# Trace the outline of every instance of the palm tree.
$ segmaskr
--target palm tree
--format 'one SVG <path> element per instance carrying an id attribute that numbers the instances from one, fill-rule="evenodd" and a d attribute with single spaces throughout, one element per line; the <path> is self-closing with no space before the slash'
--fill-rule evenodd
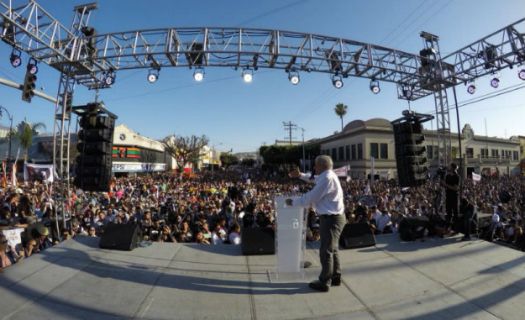
<path id="1" fill-rule="evenodd" d="M 342 103 L 338 103 L 335 107 L 334 110 L 337 116 L 339 116 L 341 119 L 341 133 L 343 130 L 343 119 L 344 115 L 346 115 L 348 106 Z"/>
<path id="2" fill-rule="evenodd" d="M 24 150 L 24 160 L 27 161 L 28 155 L 28 150 L 31 146 L 33 137 L 38 134 L 38 129 L 46 129 L 45 124 L 40 122 L 36 123 L 30 123 L 23 120 L 17 127 L 16 137 L 19 139 L 21 145 Z"/>

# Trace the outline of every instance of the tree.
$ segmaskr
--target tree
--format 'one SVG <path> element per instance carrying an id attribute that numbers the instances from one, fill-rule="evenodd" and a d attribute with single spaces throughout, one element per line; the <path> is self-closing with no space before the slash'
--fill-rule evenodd
<path id="1" fill-rule="evenodd" d="M 38 129 L 46 129 L 45 124 L 40 122 L 36 123 L 31 123 L 23 121 L 17 125 L 17 129 L 15 134 L 16 138 L 20 141 L 20 144 L 24 150 L 24 160 L 28 160 L 28 151 L 32 144 L 33 137 L 38 135 Z"/>
<path id="2" fill-rule="evenodd" d="M 232 165 L 235 165 L 239 163 L 239 159 L 234 155 L 228 152 L 224 153 L 221 153 L 220 158 L 221 163 L 224 167 L 228 167 Z"/>
<path id="3" fill-rule="evenodd" d="M 171 135 L 166 137 L 161 141 L 165 147 L 165 151 L 169 154 L 174 158 L 175 158 L 180 168 L 184 168 L 188 163 L 192 163 L 195 167 L 198 162 L 200 157 L 204 155 L 203 151 L 203 147 L 208 144 L 209 140 L 205 135 L 199 136 L 191 135 L 193 136 L 179 136 Z"/>
<path id="4" fill-rule="evenodd" d="M 261 146 L 259 150 L 259 154 L 263 157 L 264 163 L 268 165 L 276 165 L 293 164 L 298 165 L 302 157 L 302 145 L 290 146 L 281 146 L 273 145 L 271 146 Z M 320 154 L 320 145 L 315 143 L 310 144 L 305 144 L 305 152 L 310 158 L 314 158 Z"/>
<path id="5" fill-rule="evenodd" d="M 337 116 L 339 116 L 341 120 L 341 132 L 343 132 L 343 119 L 344 115 L 346 115 L 348 106 L 342 103 L 338 103 L 335 107 L 334 110 Z"/>

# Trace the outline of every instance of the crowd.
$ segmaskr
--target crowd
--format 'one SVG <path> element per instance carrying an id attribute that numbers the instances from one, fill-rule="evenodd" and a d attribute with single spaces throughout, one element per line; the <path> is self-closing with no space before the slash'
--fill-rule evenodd
<path id="1" fill-rule="evenodd" d="M 284 175 L 270 174 L 254 169 L 243 172 L 206 172 L 190 178 L 169 174 L 114 178 L 110 192 L 90 193 L 72 187 L 70 195 L 65 203 L 66 212 L 70 212 L 67 222 L 67 228 L 63 228 L 58 204 L 53 185 L 37 182 L 25 184 L 16 188 L 5 188 L 0 191 L 0 228 L 17 226 L 25 229 L 20 249 L 9 246 L 4 236 L 0 236 L 0 255 L 2 268 L 10 265 L 23 258 L 39 252 L 61 241 L 79 236 L 99 237 L 109 223 L 134 223 L 140 226 L 144 240 L 176 243 L 193 242 L 205 245 L 228 244 L 237 245 L 241 243 L 242 230 L 253 227 L 274 228 L 274 215 L 273 198 L 280 194 L 300 194 L 310 189 L 312 185 Z M 341 182 L 345 197 L 345 211 L 347 222 L 368 222 L 376 234 L 396 232 L 403 217 L 412 216 L 430 216 L 440 211 L 442 187 L 437 179 L 430 179 L 425 185 L 412 189 L 399 188 L 394 181 L 375 181 L 353 180 Z M 480 182 L 465 181 L 461 193 L 478 211 L 493 214 L 490 232 L 491 239 L 500 239 L 517 245 L 522 239 L 525 207 L 525 179 L 521 177 L 486 177 Z M 314 210 L 308 210 L 307 241 L 319 240 L 319 223 Z M 510 198 L 502 201 L 501 193 L 509 194 Z"/>

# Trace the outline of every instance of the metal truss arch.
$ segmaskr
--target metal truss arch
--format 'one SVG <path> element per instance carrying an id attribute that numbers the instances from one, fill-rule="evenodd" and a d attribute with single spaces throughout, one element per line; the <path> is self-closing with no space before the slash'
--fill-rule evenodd
<path id="1" fill-rule="evenodd" d="M 0 34 L 1 40 L 29 56 L 58 70 L 61 74 L 61 84 L 57 98 L 55 133 L 61 145 L 55 162 L 67 178 L 69 163 L 64 154 L 69 153 L 69 132 L 69 106 L 72 102 L 74 85 L 79 84 L 91 89 L 109 88 L 114 82 L 116 72 L 123 70 L 150 68 L 157 70 L 170 67 L 202 68 L 211 67 L 229 67 L 255 70 L 265 68 L 284 70 L 288 72 L 318 72 L 344 77 L 357 77 L 396 83 L 398 90 L 398 99 L 415 100 L 428 96 L 434 96 L 440 141 L 440 162 L 445 163 L 450 157 L 450 127 L 447 89 L 497 71 L 525 63 L 525 18 L 513 23 L 442 58 L 439 53 L 438 37 L 424 32 L 420 36 L 426 40 L 424 49 L 415 54 L 368 43 L 330 36 L 281 30 L 249 28 L 199 27 L 165 28 L 127 31 L 99 34 L 89 24 L 90 12 L 97 8 L 95 3 L 74 7 L 74 18 L 70 28 L 63 25 L 34 0 L 0 0 Z"/>

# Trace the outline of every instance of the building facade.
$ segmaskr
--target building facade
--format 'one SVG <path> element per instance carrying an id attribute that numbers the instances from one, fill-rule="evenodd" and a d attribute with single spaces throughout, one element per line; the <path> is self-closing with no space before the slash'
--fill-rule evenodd
<path id="1" fill-rule="evenodd" d="M 165 171 L 174 168 L 176 164 L 175 160 L 168 154 L 164 150 L 164 145 L 160 142 L 141 135 L 123 124 L 121 124 L 115 127 L 113 135 L 112 160 L 112 170 L 114 174 L 119 175 Z M 53 135 L 38 135 L 33 138 L 33 143 L 29 151 L 29 161 L 39 163 L 52 163 L 53 151 Z M 74 164 L 78 152 L 76 148 L 77 142 L 77 133 L 71 134 L 70 163 Z M 17 144 L 13 144 L 13 154 L 15 154 Z"/>
<path id="2" fill-rule="evenodd" d="M 163 144 L 160 142 L 141 135 L 127 127 L 126 125 L 122 124 L 115 127 L 113 138 L 112 163 L 112 169 L 114 174 L 140 173 L 165 171 L 175 166 L 174 160 L 169 155 L 165 153 Z"/>
<path id="3" fill-rule="evenodd" d="M 346 125 L 342 132 L 318 140 L 321 146 L 321 154 L 326 154 L 331 156 L 334 162 L 334 167 L 339 167 L 350 164 L 352 178 L 361 179 L 368 177 L 373 168 L 374 174 L 383 179 L 397 179 L 395 152 L 395 144 L 392 124 L 387 119 L 375 118 L 366 121 L 360 120 L 355 120 Z M 463 129 L 461 135 L 461 153 L 464 157 L 465 174 L 473 172 L 491 174 L 516 174 L 520 171 L 519 166 L 521 155 L 519 140 L 514 138 L 506 139 L 487 137 L 475 135 L 471 127 L 467 124 Z M 425 140 L 427 151 L 428 164 L 431 169 L 439 167 L 437 148 L 437 132 L 429 130 L 424 130 Z M 451 157 L 454 162 L 460 164 L 459 142 L 456 134 L 452 134 L 451 145 Z"/>

